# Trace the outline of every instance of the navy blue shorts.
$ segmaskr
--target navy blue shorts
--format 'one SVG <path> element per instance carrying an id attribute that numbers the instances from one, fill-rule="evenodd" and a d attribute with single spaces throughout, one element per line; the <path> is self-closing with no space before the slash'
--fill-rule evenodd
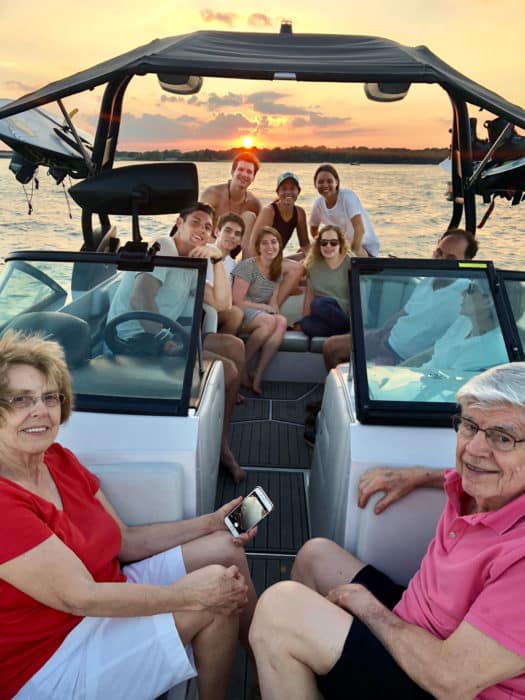
<path id="1" fill-rule="evenodd" d="M 319 689 L 326 700 L 347 700 L 351 698 L 370 700 L 431 700 L 432 696 L 415 684 L 397 663 L 390 654 L 363 622 L 354 618 L 343 648 L 342 655 L 329 673 L 322 676 L 316 676 Z M 364 586 L 389 609 L 393 608 L 401 598 L 405 588 L 395 583 L 384 574 L 371 565 L 366 565 L 354 578 L 352 583 L 358 583 Z"/>

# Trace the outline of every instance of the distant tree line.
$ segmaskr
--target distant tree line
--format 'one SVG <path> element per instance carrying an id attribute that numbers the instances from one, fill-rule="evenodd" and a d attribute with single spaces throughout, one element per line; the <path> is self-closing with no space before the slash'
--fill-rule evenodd
<path id="1" fill-rule="evenodd" d="M 449 151 L 445 148 L 428 148 L 420 149 L 351 147 L 331 148 L 323 146 L 315 147 L 299 147 L 263 149 L 251 149 L 262 162 L 293 162 L 318 163 L 322 162 L 343 163 L 364 163 L 425 164 L 435 164 L 440 162 L 449 155 Z M 183 160 L 207 162 L 218 161 L 229 161 L 241 151 L 246 149 L 237 148 L 226 150 L 203 149 L 185 152 L 175 149 L 146 151 L 142 152 L 132 151 L 119 151 L 116 158 L 130 160 L 150 160 L 159 161 Z"/>

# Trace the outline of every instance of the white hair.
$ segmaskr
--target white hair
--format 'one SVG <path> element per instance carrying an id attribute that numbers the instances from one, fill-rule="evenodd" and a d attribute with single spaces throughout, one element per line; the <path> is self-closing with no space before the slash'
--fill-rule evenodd
<path id="1" fill-rule="evenodd" d="M 462 386 L 456 394 L 456 398 L 461 407 L 473 404 L 485 405 L 494 405 L 507 404 L 525 409 L 525 362 L 515 362 L 501 365 L 491 368 L 473 377 Z"/>

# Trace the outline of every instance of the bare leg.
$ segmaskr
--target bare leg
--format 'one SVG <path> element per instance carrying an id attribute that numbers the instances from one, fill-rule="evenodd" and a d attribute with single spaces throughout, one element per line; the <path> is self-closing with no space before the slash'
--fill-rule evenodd
<path id="1" fill-rule="evenodd" d="M 292 290 L 296 288 L 304 274 L 304 267 L 302 263 L 288 259 L 284 259 L 282 265 L 283 279 L 279 287 L 277 302 L 280 307 L 288 297 L 292 291 Z"/>
<path id="2" fill-rule="evenodd" d="M 206 336 L 205 344 L 207 349 L 220 355 L 226 357 L 234 362 L 237 368 L 239 378 L 243 377 L 245 364 L 245 346 L 243 341 L 235 335 L 233 335 L 223 326 L 220 333 L 210 334 Z M 231 330 L 236 325 L 235 334 L 238 331 L 243 319 L 243 315 L 242 310 L 237 307 L 234 307 L 228 312 L 229 316 L 228 324 Z M 243 398 L 241 394 L 237 392 L 236 403 L 243 403 Z M 221 318 L 221 314 L 219 314 L 219 322 Z"/>
<path id="3" fill-rule="evenodd" d="M 221 443 L 220 466 L 228 471 L 235 483 L 238 483 L 246 478 L 246 472 L 239 466 L 229 446 L 229 425 L 232 412 L 235 405 L 240 385 L 240 376 L 235 363 L 230 359 L 207 350 L 204 353 L 206 357 L 219 360 L 223 363 L 225 386 L 225 393 L 224 416 Z M 234 339 L 233 335 L 228 337 Z"/>
<path id="4" fill-rule="evenodd" d="M 255 393 L 262 394 L 262 387 L 261 385 L 263 373 L 270 361 L 278 350 L 287 328 L 287 320 L 284 316 L 278 315 L 269 317 L 274 320 L 274 328 L 271 334 L 263 344 L 253 379 L 252 388 Z"/>
<path id="5" fill-rule="evenodd" d="M 260 688 L 264 700 L 276 700 L 284 698 L 288 700 L 316 700 L 319 696 L 314 674 L 324 675 L 333 668 L 340 656 L 353 619 L 351 615 L 308 588 L 293 581 L 285 581 L 272 586 L 261 597 L 257 605 L 250 633 L 250 640 L 256 659 Z"/>
<path id="6" fill-rule="evenodd" d="M 185 565 L 188 572 L 204 567 L 212 563 L 227 566 L 236 565 L 243 576 L 248 586 L 248 602 L 240 616 L 239 638 L 244 647 L 249 651 L 248 633 L 257 600 L 256 593 L 252 582 L 244 549 L 234 544 L 232 536 L 226 532 L 218 532 L 183 545 L 182 549 Z"/>
<path id="7" fill-rule="evenodd" d="M 228 310 L 218 312 L 218 329 L 220 333 L 227 334 L 237 335 L 238 332 L 243 321 L 243 312 L 238 306 L 233 306 Z"/>
<path id="8" fill-rule="evenodd" d="M 297 554 L 291 573 L 292 580 L 302 583 L 325 597 L 333 587 L 351 582 L 355 576 L 365 565 L 364 563 L 332 541 L 324 538 L 317 538 L 307 541 Z"/>
<path id="9" fill-rule="evenodd" d="M 329 337 L 324 341 L 322 349 L 325 366 L 328 371 L 334 368 L 339 364 L 349 361 L 351 352 L 351 334 L 346 334 L 344 335 L 338 335 Z"/>
<path id="10" fill-rule="evenodd" d="M 245 364 L 245 346 L 243 341 L 239 338 L 231 334 L 225 333 L 211 333 L 206 336 L 204 343 L 205 349 L 223 357 L 227 358 L 235 363 L 239 375 L 241 375 Z"/>
<path id="11" fill-rule="evenodd" d="M 241 382 L 250 389 L 254 388 L 248 374 L 247 367 L 249 362 L 262 347 L 274 330 L 275 325 L 274 316 L 266 313 L 260 313 L 249 323 L 242 328 L 250 334 L 246 342 L 246 363 L 244 372 L 241 378 Z"/>
<path id="12" fill-rule="evenodd" d="M 206 612 L 180 612 L 174 614 L 175 623 L 180 636 L 185 645 L 191 642 L 198 674 L 197 683 L 200 700 L 222 700 L 226 697 L 231 669 L 233 664 L 238 634 L 239 617 L 235 615 L 216 615 Z"/>
<path id="13" fill-rule="evenodd" d="M 241 218 L 244 220 L 245 226 L 245 231 L 242 240 L 242 259 L 254 256 L 255 252 L 252 248 L 252 231 L 256 218 L 255 212 L 247 211 L 241 214 Z"/>

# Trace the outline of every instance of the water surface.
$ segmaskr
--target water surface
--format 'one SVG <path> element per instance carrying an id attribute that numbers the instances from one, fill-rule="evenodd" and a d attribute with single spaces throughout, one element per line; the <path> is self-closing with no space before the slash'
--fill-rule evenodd
<path id="1" fill-rule="evenodd" d="M 438 165 L 337 165 L 342 186 L 354 189 L 367 209 L 381 243 L 381 254 L 402 257 L 421 257 L 430 254 L 438 235 L 448 227 L 452 206 L 445 198 L 448 176 Z M 62 250 L 79 250 L 82 243 L 79 208 L 66 194 L 69 183 L 65 181 L 66 187 L 57 186 L 44 167 L 39 169 L 40 188 L 32 194 L 33 213 L 29 215 L 26 197 L 31 195 L 31 184 L 24 189 L 8 169 L 9 159 L 0 159 L 0 260 L 11 251 L 32 248 Z M 522 269 L 525 265 L 525 247 L 522 240 L 525 204 L 513 207 L 506 199 L 498 198 L 495 210 L 483 229 L 477 233 L 480 243 L 479 259 L 493 259 L 496 265 L 509 269 Z M 273 199 L 277 174 L 290 170 L 298 175 L 302 188 L 299 202 L 308 212 L 316 195 L 312 180 L 316 165 L 308 163 L 263 163 L 251 190 L 266 204 Z M 228 179 L 230 163 L 226 162 L 198 163 L 200 190 Z M 167 232 L 173 223 L 174 216 L 143 217 L 140 228 L 148 241 Z M 114 217 L 122 241 L 129 236 L 131 228 L 129 217 Z M 478 197 L 478 220 L 487 208 Z M 126 161 L 118 161 L 117 166 L 126 165 Z"/>

